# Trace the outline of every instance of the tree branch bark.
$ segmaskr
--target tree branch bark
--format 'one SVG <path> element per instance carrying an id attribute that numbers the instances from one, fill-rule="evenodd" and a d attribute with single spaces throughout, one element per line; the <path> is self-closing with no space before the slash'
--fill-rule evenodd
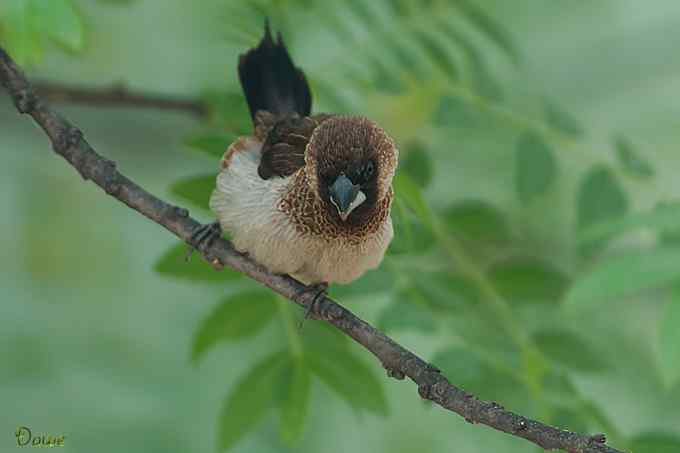
<path id="1" fill-rule="evenodd" d="M 123 84 L 115 84 L 105 88 L 76 87 L 52 82 L 36 82 L 34 86 L 35 91 L 46 100 L 52 102 L 65 102 L 89 105 L 151 108 L 161 110 L 178 111 L 201 117 L 207 113 L 205 105 L 200 101 L 160 95 L 140 93 L 128 90 Z"/>
<path id="2" fill-rule="evenodd" d="M 420 396 L 462 416 L 470 423 L 480 423 L 509 434 L 526 439 L 547 450 L 555 449 L 573 453 L 624 453 L 606 445 L 604 434 L 585 435 L 556 428 L 506 410 L 498 404 L 481 400 L 450 383 L 436 368 L 329 298 L 324 296 L 317 303 L 319 316 L 349 336 L 372 353 L 382 364 L 389 376 L 401 379 L 408 377 L 417 384 Z M 38 97 L 22 72 L 4 50 L 0 47 L 0 80 L 10 94 L 18 111 L 30 115 L 48 136 L 55 152 L 63 157 L 87 180 L 91 180 L 107 193 L 165 228 L 189 244 L 193 232 L 201 225 L 191 217 L 186 209 L 169 204 L 151 194 L 116 170 L 115 163 L 97 154 L 84 138 L 80 130 L 52 110 L 48 104 Z M 274 274 L 234 249 L 229 241 L 221 239 L 200 251 L 206 260 L 219 270 L 225 264 L 243 273 L 297 304 L 307 309 L 315 297 L 303 284 L 289 277 Z"/>

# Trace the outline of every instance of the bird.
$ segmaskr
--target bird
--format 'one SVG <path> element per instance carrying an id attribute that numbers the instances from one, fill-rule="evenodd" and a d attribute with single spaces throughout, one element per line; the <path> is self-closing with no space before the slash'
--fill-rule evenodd
<path id="1" fill-rule="evenodd" d="M 390 211 L 393 195 L 392 181 L 398 164 L 398 150 L 392 138 L 374 122 L 363 116 L 326 113 L 312 114 L 312 94 L 304 72 L 294 64 L 279 31 L 275 41 L 267 20 L 260 44 L 239 56 L 238 75 L 253 123 L 253 134 L 237 138 L 229 147 L 221 160 L 215 187 L 208 204 L 218 221 L 199 227 L 192 240 L 197 244 L 209 242 L 224 231 L 229 233 L 235 248 L 276 274 L 286 274 L 323 293 L 331 283 L 347 284 L 362 276 L 365 272 L 379 266 L 394 235 Z"/>

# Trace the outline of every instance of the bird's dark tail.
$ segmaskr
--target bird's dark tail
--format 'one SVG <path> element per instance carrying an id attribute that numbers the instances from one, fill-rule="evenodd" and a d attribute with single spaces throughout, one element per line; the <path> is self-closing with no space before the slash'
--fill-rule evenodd
<path id="1" fill-rule="evenodd" d="M 264 110 L 276 114 L 285 114 L 296 113 L 301 116 L 309 116 L 311 109 L 311 93 L 304 74 L 299 68 L 295 67 L 279 33 L 275 42 L 272 37 L 268 22 L 265 25 L 265 34 L 257 47 L 240 56 L 238 70 L 240 80 L 253 120 L 257 111 Z"/>

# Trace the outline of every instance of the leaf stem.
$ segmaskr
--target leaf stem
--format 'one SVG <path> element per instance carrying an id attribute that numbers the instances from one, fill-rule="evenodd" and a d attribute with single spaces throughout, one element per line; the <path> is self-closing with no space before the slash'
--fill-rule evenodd
<path id="1" fill-rule="evenodd" d="M 487 301 L 496 314 L 508 334 L 520 349 L 527 374 L 526 384 L 533 395 L 539 399 L 542 391 L 542 378 L 549 365 L 546 359 L 516 319 L 509 304 L 497 291 L 481 270 L 475 265 L 458 240 L 450 236 L 435 213 L 430 212 L 430 221 L 434 233 L 460 273 L 475 284 L 481 294 L 483 300 Z"/>

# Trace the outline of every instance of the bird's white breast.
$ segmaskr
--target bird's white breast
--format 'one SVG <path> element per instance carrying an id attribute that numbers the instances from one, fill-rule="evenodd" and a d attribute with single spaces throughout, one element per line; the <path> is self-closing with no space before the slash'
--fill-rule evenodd
<path id="1" fill-rule="evenodd" d="M 216 187 L 210 199 L 210 207 L 216 214 L 223 229 L 231 234 L 234 245 L 239 251 L 248 253 L 251 257 L 274 273 L 289 274 L 306 283 L 328 282 L 347 283 L 359 277 L 367 270 L 379 266 L 393 234 L 391 221 L 389 217 L 382 227 L 358 244 L 351 244 L 341 238 L 329 239 L 309 234 L 300 233 L 287 215 L 278 208 L 278 203 L 290 188 L 293 177 L 262 179 L 257 172 L 261 154 L 261 143 L 255 139 L 247 138 L 235 142 L 225 156 L 223 168 L 217 179 Z"/>

